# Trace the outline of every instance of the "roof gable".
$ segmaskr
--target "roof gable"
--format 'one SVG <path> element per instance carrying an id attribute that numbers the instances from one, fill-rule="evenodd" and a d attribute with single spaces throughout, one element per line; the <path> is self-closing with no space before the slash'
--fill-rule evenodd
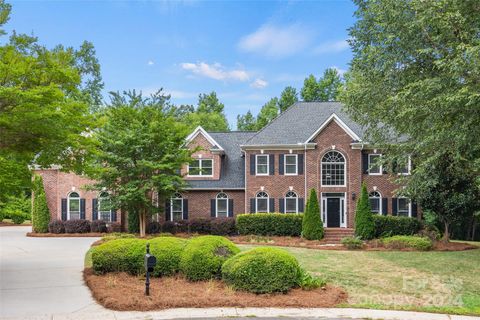
<path id="1" fill-rule="evenodd" d="M 333 121 L 339 125 L 352 139 L 357 141 L 361 141 L 361 138 L 347 125 L 334 113 L 333 113 L 330 117 L 323 122 L 320 126 L 304 143 L 306 143 L 310 142 L 316 137 Z"/>
<path id="2" fill-rule="evenodd" d="M 207 132 L 200 126 L 198 126 L 186 139 L 186 145 L 187 145 L 191 142 L 200 134 L 211 144 L 213 148 L 222 151 L 224 151 L 223 147 Z"/>

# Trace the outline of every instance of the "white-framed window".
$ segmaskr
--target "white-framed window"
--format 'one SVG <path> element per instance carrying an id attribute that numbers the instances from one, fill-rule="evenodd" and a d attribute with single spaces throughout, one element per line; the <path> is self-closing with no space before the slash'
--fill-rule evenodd
<path id="1" fill-rule="evenodd" d="M 399 175 L 409 175 L 411 172 L 411 158 L 409 155 L 408 159 L 405 160 L 397 165 L 397 171 Z"/>
<path id="2" fill-rule="evenodd" d="M 297 175 L 298 173 L 298 155 L 296 154 L 286 154 L 284 157 L 284 171 L 285 175 Z"/>
<path id="3" fill-rule="evenodd" d="M 381 154 L 370 154 L 368 155 L 369 163 L 369 167 L 368 171 L 369 175 L 382 175 L 383 171 L 383 168 L 381 164 Z"/>
<path id="4" fill-rule="evenodd" d="M 195 159 L 189 164 L 188 169 L 188 176 L 205 177 L 212 177 L 213 175 L 213 159 Z"/>
<path id="5" fill-rule="evenodd" d="M 103 221 L 110 222 L 111 220 L 111 204 L 110 195 L 106 192 L 101 192 L 98 199 L 98 219 Z"/>
<path id="6" fill-rule="evenodd" d="M 171 210 L 170 209 L 171 214 L 170 217 L 171 221 L 179 221 L 183 219 L 183 196 L 179 193 L 175 193 L 171 198 L 170 202 Z"/>
<path id="7" fill-rule="evenodd" d="M 336 151 L 329 151 L 323 156 L 321 164 L 322 173 L 321 178 L 321 182 L 322 186 L 345 186 L 345 181 L 346 169 L 345 171 L 346 163 L 345 158 L 340 152 Z"/>
<path id="8" fill-rule="evenodd" d="M 256 175 L 269 175 L 269 155 L 259 154 L 257 154 L 255 158 L 256 163 L 255 165 L 256 171 Z"/>
<path id="9" fill-rule="evenodd" d="M 256 213 L 268 213 L 269 211 L 269 195 L 265 192 L 261 191 L 263 192 L 258 192 L 256 195 Z"/>
<path id="10" fill-rule="evenodd" d="M 400 216 L 404 216 L 411 217 L 411 203 L 410 199 L 406 198 L 397 198 L 397 215 Z"/>
<path id="11" fill-rule="evenodd" d="M 292 191 L 288 191 L 285 197 L 285 213 L 298 213 L 298 197 L 296 193 Z"/>
<path id="12" fill-rule="evenodd" d="M 381 195 L 378 191 L 374 191 L 369 194 L 369 199 L 371 210 L 372 213 L 376 214 L 380 214 L 382 211 L 382 206 Z"/>
<path id="13" fill-rule="evenodd" d="M 228 217 L 228 197 L 226 193 L 220 192 L 222 193 L 218 193 L 216 197 L 216 217 Z"/>
<path id="14" fill-rule="evenodd" d="M 68 216 L 68 220 L 71 220 L 80 219 L 80 197 L 78 193 L 76 192 L 71 192 L 68 197 L 68 203 L 67 207 L 68 213 L 67 211 Z"/>

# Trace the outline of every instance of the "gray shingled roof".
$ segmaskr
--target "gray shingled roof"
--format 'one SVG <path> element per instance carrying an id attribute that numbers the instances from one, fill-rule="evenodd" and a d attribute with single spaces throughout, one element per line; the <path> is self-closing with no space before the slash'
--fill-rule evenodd
<path id="1" fill-rule="evenodd" d="M 364 131 L 361 126 L 353 121 L 343 110 L 343 105 L 338 102 L 297 102 L 281 114 L 268 125 L 251 137 L 244 145 L 255 145 L 292 144 L 303 143 L 318 130 L 323 123 L 334 113 L 354 132 L 363 140 Z"/>
<path id="2" fill-rule="evenodd" d="M 195 189 L 200 189 L 204 188 L 211 189 L 216 188 L 214 189 L 245 188 L 245 173 L 244 160 L 240 146 L 255 134 L 255 132 L 244 132 L 234 131 L 232 132 L 208 132 L 211 137 L 224 149 L 225 154 L 222 160 L 220 178 L 219 180 L 202 180 L 188 181 L 189 187 Z"/>

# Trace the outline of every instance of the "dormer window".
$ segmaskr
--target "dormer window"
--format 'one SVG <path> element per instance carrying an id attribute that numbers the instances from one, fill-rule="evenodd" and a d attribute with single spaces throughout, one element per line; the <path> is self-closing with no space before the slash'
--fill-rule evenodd
<path id="1" fill-rule="evenodd" d="M 212 177 L 213 175 L 213 159 L 196 159 L 191 162 L 188 167 L 188 176 L 203 177 Z"/>

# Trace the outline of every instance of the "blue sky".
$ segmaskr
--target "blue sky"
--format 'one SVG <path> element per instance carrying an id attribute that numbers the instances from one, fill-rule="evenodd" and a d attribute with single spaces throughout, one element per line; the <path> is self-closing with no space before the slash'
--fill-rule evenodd
<path id="1" fill-rule="evenodd" d="M 78 47 L 85 39 L 94 43 L 102 69 L 102 74 L 105 84 L 105 92 L 129 89 L 135 89 L 150 93 L 161 87 L 171 94 L 173 102 L 177 104 L 188 103 L 195 104 L 199 93 L 217 92 L 225 108 L 231 127 L 235 128 L 237 114 L 243 114 L 249 110 L 256 114 L 263 104 L 272 97 L 278 96 L 285 86 L 291 85 L 300 90 L 305 77 L 311 74 L 318 76 L 328 67 L 335 67 L 342 71 L 346 70 L 352 55 L 345 41 L 348 37 L 347 28 L 353 24 L 354 5 L 348 0 L 332 1 L 265 1 L 223 2 L 219 1 L 135 2 L 113 1 L 12 1 L 13 10 L 7 29 L 38 36 L 41 43 L 51 47 L 57 44 Z"/>

